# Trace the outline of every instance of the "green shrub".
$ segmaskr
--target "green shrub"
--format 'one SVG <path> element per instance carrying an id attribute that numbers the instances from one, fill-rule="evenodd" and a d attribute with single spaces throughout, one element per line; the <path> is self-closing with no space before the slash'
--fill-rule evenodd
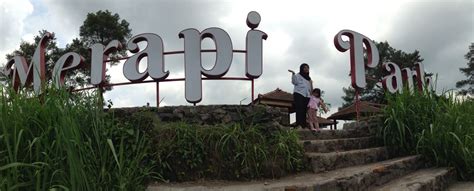
<path id="1" fill-rule="evenodd" d="M 157 171 L 166 179 L 173 181 L 180 181 L 195 180 L 204 178 L 209 179 L 217 179 L 242 180 L 269 177 L 280 177 L 290 172 L 301 171 L 304 167 L 303 161 L 304 153 L 302 146 L 298 144 L 298 137 L 295 131 L 291 130 L 275 130 L 271 132 L 262 127 L 256 126 L 247 126 L 239 124 L 235 124 L 215 126 L 199 126 L 182 123 L 158 124 L 152 134 L 154 142 L 155 158 L 158 165 Z"/>
<path id="2" fill-rule="evenodd" d="M 98 106 L 96 96 L 81 94 L 71 94 L 63 90 L 47 89 L 39 96 L 29 96 L 25 93 L 1 92 L 0 99 L 0 190 L 47 190 L 56 188 L 74 190 L 144 190 L 146 179 L 154 176 L 151 172 L 152 166 L 147 160 L 148 150 L 148 139 L 135 127 L 128 125 L 113 123 L 113 116 L 109 116 Z"/>
<path id="3" fill-rule="evenodd" d="M 410 93 L 406 90 L 405 93 L 396 95 L 388 96 L 388 105 L 384 110 L 385 124 L 379 134 L 393 153 L 402 154 L 421 154 L 430 161 L 437 165 L 455 167 L 461 178 L 466 179 L 472 179 L 474 175 L 474 99 L 461 100 L 451 95 L 445 94 L 441 96 L 428 92 L 421 93 L 417 92 Z"/>

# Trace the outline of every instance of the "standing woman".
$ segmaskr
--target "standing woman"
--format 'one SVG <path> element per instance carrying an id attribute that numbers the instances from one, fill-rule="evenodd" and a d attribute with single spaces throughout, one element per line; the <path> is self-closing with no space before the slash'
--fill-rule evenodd
<path id="1" fill-rule="evenodd" d="M 309 65 L 305 63 L 300 65 L 300 70 L 298 74 L 291 70 L 287 70 L 292 74 L 292 83 L 294 86 L 294 91 L 293 96 L 296 115 L 296 126 L 300 126 L 303 128 L 307 127 L 306 118 L 307 107 L 311 93 L 312 87 L 312 81 L 309 75 Z"/>

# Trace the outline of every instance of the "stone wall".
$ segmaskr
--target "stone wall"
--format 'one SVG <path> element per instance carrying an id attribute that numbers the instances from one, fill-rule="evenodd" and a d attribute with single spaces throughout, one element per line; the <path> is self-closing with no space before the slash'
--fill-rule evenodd
<path id="1" fill-rule="evenodd" d="M 209 125 L 233 123 L 239 123 L 243 122 L 246 124 L 273 124 L 277 123 L 280 125 L 288 125 L 289 121 L 289 116 L 286 109 L 260 105 L 204 105 L 200 106 L 170 106 L 155 108 L 157 107 L 145 107 L 123 108 L 114 108 L 109 110 L 114 112 L 115 117 L 128 117 L 140 112 L 154 113 L 160 121 L 167 122 L 173 122 L 182 121 L 188 123 L 203 125 Z"/>
<path id="2" fill-rule="evenodd" d="M 357 131 L 361 130 L 364 131 L 368 131 L 370 135 L 375 135 L 380 128 L 383 127 L 383 122 L 381 118 L 379 117 L 374 117 L 364 121 L 357 122 L 345 123 L 343 126 L 343 130 L 348 130 Z"/>

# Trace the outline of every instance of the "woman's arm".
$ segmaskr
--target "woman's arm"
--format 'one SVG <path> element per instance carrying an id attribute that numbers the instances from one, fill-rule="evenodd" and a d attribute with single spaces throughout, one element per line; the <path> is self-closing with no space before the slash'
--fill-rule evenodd
<path id="1" fill-rule="evenodd" d="M 292 72 L 292 83 L 293 85 L 297 85 L 298 81 L 297 82 L 297 78 L 294 71 L 290 70 L 288 70 L 291 74 Z"/>

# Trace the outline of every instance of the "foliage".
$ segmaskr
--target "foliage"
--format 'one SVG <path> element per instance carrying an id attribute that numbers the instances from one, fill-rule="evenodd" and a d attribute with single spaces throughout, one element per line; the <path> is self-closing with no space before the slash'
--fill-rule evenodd
<path id="1" fill-rule="evenodd" d="M 80 28 L 80 33 L 81 41 L 85 43 L 88 47 L 89 46 L 96 43 L 101 43 L 105 45 L 113 40 L 117 40 L 123 44 L 126 44 L 126 40 L 131 37 L 131 30 L 129 27 L 129 23 L 125 20 L 120 20 L 120 16 L 117 14 L 112 14 L 109 10 L 102 11 L 100 10 L 95 13 L 88 13 L 88 14 L 83 24 Z"/>
<path id="2" fill-rule="evenodd" d="M 304 152 L 302 147 L 298 142 L 298 136 L 294 130 L 277 130 L 270 132 L 265 128 L 257 126 L 246 126 L 238 124 L 215 126 L 199 126 L 182 123 L 172 123 L 157 126 L 152 133 L 154 142 L 153 147 L 155 155 L 154 160 L 158 163 L 157 171 L 166 179 L 173 181 L 181 181 L 196 180 L 204 178 L 212 179 L 242 180 L 268 177 L 279 177 L 291 172 L 300 171 L 304 169 L 304 162 L 303 164 Z"/>
<path id="3" fill-rule="evenodd" d="M 474 47 L 474 43 L 470 43 L 472 44 L 469 47 L 469 52 L 465 55 L 465 59 L 467 59 L 468 60 L 466 68 L 460 68 L 460 70 L 468 79 L 457 81 L 456 86 L 457 88 L 461 88 L 467 85 L 469 87 L 466 89 L 461 89 L 459 93 L 462 95 L 468 95 L 466 94 L 474 95 Z"/>
<path id="4" fill-rule="evenodd" d="M 0 190 L 47 190 L 54 189 L 77 190 L 144 190 L 145 180 L 156 176 L 151 172 L 153 165 L 147 160 L 149 153 L 149 142 L 142 132 L 133 126 L 125 124 L 118 124 L 113 121 L 113 117 L 103 112 L 101 107 L 97 108 L 97 96 L 74 94 L 65 91 L 48 88 L 38 97 L 30 97 L 22 91 L 18 95 L 11 90 L 1 92 L 0 99 Z"/>
<path id="5" fill-rule="evenodd" d="M 367 88 L 359 90 L 359 95 L 361 100 L 365 101 L 369 101 L 375 103 L 384 103 L 386 102 L 383 88 L 378 83 L 384 76 L 388 74 L 383 68 L 382 63 L 390 61 L 397 64 L 401 68 L 409 67 L 410 68 L 414 67 L 415 63 L 424 61 L 423 59 L 417 50 L 411 53 L 407 53 L 403 51 L 394 48 L 390 46 L 388 42 L 381 42 L 375 43 L 379 53 L 379 63 L 376 68 L 366 70 L 367 82 Z M 342 88 L 345 94 L 342 98 L 344 102 L 343 107 L 349 106 L 353 103 L 355 95 L 355 91 L 352 87 Z"/>
<path id="6" fill-rule="evenodd" d="M 451 95 L 447 95 L 437 96 L 435 93 L 426 91 L 421 93 L 416 91 L 412 94 L 405 90 L 403 94 L 388 96 L 388 106 L 384 109 L 385 123 L 379 134 L 391 151 L 398 154 L 421 154 L 430 161 L 438 165 L 455 167 L 460 176 L 465 179 L 474 179 L 474 173 L 474 99 L 461 100 Z"/>
<path id="7" fill-rule="evenodd" d="M 100 10 L 95 13 L 88 13 L 86 18 L 80 28 L 80 39 L 74 39 L 72 43 L 66 47 L 68 50 L 80 53 L 81 55 L 85 55 L 85 61 L 86 65 L 85 70 L 80 71 L 87 77 L 91 76 L 89 71 L 91 60 L 88 47 L 96 43 L 102 44 L 105 46 L 113 40 L 117 40 L 121 43 L 124 48 L 126 44 L 127 39 L 131 37 L 131 30 L 127 21 L 123 19 L 121 20 L 119 14 L 113 14 L 107 10 L 104 11 Z M 125 48 L 116 52 L 112 52 L 110 56 L 113 61 L 108 63 L 112 65 L 118 63 L 117 58 L 127 56 Z M 111 77 L 107 75 L 105 83 L 108 83 Z M 105 88 L 105 90 L 110 90 L 110 88 Z M 89 77 L 86 81 L 90 81 Z"/>

